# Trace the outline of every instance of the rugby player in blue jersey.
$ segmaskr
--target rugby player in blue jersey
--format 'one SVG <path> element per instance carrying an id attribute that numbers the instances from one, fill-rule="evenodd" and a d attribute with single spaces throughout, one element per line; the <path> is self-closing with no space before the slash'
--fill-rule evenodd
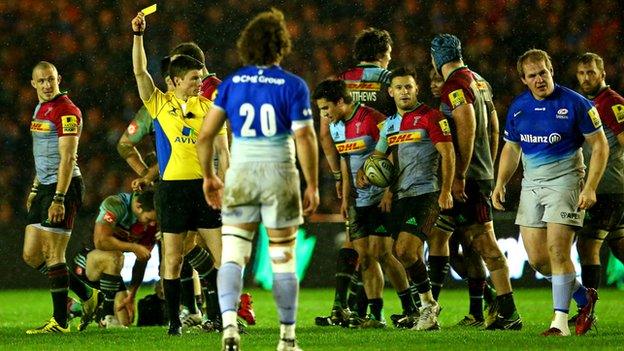
<path id="1" fill-rule="evenodd" d="M 242 287 L 242 271 L 250 258 L 254 234 L 260 221 L 268 229 L 270 258 L 273 271 L 273 292 L 279 315 L 280 335 L 277 350 L 300 350 L 294 337 L 299 287 L 296 272 L 295 244 L 298 226 L 303 223 L 303 215 L 311 215 L 319 205 L 318 182 L 318 148 L 313 122 L 308 88 L 302 79 L 278 66 L 284 57 L 290 52 L 291 43 L 282 11 L 273 9 L 258 15 L 248 23 L 237 42 L 239 55 L 245 66 L 228 76 L 218 88 L 213 108 L 209 111 L 200 132 L 197 147 L 204 178 L 203 188 L 206 200 L 213 208 L 222 208 L 223 223 L 222 234 L 222 264 L 218 274 L 218 288 L 223 326 L 222 348 L 227 351 L 240 350 L 240 337 L 237 326 L 237 306 Z M 212 163 L 213 141 L 227 118 L 231 123 L 233 138 L 230 167 L 227 171 L 224 184 L 215 174 Z M 299 172 L 295 166 L 295 157 L 299 161 L 306 183 L 302 207 Z"/>
<path id="2" fill-rule="evenodd" d="M 495 208 L 502 210 L 505 199 L 505 186 L 515 172 L 521 156 L 523 163 L 522 190 L 516 219 L 531 266 L 552 282 L 554 316 L 549 328 L 542 335 L 569 336 L 568 315 L 570 301 L 573 296 L 582 309 L 577 320 L 576 334 L 583 334 L 589 330 L 597 294 L 594 289 L 583 287 L 577 279 L 571 256 L 571 249 L 576 229 L 582 226 L 585 210 L 596 204 L 596 190 L 606 166 L 609 150 L 599 114 L 591 102 L 572 90 L 554 83 L 552 63 L 546 51 L 531 49 L 520 56 L 517 62 L 517 69 L 521 79 L 529 89 L 515 98 L 508 110 L 504 136 L 506 142 L 502 150 L 497 180 L 492 198 Z M 592 149 L 588 173 L 586 180 L 581 145 L 586 141 Z"/>

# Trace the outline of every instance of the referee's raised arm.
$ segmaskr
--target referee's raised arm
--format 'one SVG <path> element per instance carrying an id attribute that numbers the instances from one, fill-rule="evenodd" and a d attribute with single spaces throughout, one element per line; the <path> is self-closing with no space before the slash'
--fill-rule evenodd
<path id="1" fill-rule="evenodd" d="M 133 39 L 132 59 L 133 61 L 133 70 L 136 79 L 140 97 L 144 101 L 148 101 L 156 88 L 151 76 L 147 70 L 147 60 L 143 44 L 143 36 L 146 26 L 145 15 L 140 11 L 132 21 Z"/>

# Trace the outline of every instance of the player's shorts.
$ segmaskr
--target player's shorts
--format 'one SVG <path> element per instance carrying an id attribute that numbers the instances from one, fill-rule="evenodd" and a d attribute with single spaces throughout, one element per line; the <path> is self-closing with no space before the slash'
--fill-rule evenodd
<path id="1" fill-rule="evenodd" d="M 349 223 L 347 226 L 350 242 L 351 241 L 371 236 L 390 237 L 391 233 L 390 214 L 382 211 L 378 204 L 360 207 L 352 206 L 349 209 Z"/>
<path id="2" fill-rule="evenodd" d="M 548 223 L 554 223 L 580 227 L 583 225 L 583 219 L 585 214 L 585 210 L 578 210 L 577 205 L 580 192 L 580 188 L 573 190 L 569 188 L 549 186 L 550 187 L 537 187 L 523 188 L 521 191 L 519 205 L 515 224 L 521 226 L 537 228 L 545 228 Z"/>
<path id="3" fill-rule="evenodd" d="M 84 188 L 82 177 L 78 176 L 72 178 L 66 194 L 64 203 L 65 211 L 65 216 L 62 222 L 53 224 L 48 219 L 48 211 L 56 191 L 57 183 L 45 185 L 41 183 L 38 187 L 38 191 L 31 203 L 30 209 L 27 215 L 27 223 L 45 231 L 66 235 L 71 235 L 76 215 L 82 204 Z"/>
<path id="4" fill-rule="evenodd" d="M 469 226 L 475 224 L 484 224 L 493 220 L 491 195 L 493 190 L 493 180 L 484 180 L 466 179 L 465 187 L 465 191 L 467 198 L 466 202 L 461 202 L 454 200 L 454 205 L 452 209 L 441 211 L 442 214 L 453 218 L 455 222 L 454 226 Z"/>
<path id="5" fill-rule="evenodd" d="M 423 242 L 427 240 L 428 234 L 433 226 L 440 212 L 438 201 L 439 192 L 433 192 L 412 197 L 408 197 L 396 200 L 393 204 L 392 214 L 393 224 L 397 228 L 392 232 L 395 240 L 400 232 L 406 232 L 420 238 Z"/>
<path id="6" fill-rule="evenodd" d="M 221 227 L 221 220 L 220 211 L 213 209 L 209 207 L 204 197 L 202 188 L 203 182 L 202 178 L 193 180 L 161 180 L 156 187 L 155 200 L 159 225 L 162 233 L 182 233 L 190 230 L 195 231 L 199 229 L 211 229 Z"/>
<path id="7" fill-rule="evenodd" d="M 87 271 L 87 258 L 88 254 L 93 250 L 91 248 L 85 247 L 76 254 L 73 259 L 71 259 L 68 265 L 70 270 L 76 277 L 89 286 L 96 289 L 100 290 L 100 285 L 99 281 L 92 281 L 88 279 L 86 269 Z M 123 281 L 118 291 L 124 291 L 127 289 Z"/>
<path id="8" fill-rule="evenodd" d="M 300 177 L 295 165 L 288 163 L 264 163 L 249 162 L 242 164 L 233 165 L 226 171 L 222 211 L 224 225 L 231 225 L 262 222 L 267 228 L 276 229 L 291 227 L 303 223 L 300 189 Z"/>
<path id="9" fill-rule="evenodd" d="M 609 240 L 618 239 L 624 237 L 624 223 L 622 223 L 624 215 L 624 194 L 597 194 L 597 201 L 595 205 L 586 211 L 583 228 L 577 232 L 577 236 L 589 239 L 602 240 Z"/>

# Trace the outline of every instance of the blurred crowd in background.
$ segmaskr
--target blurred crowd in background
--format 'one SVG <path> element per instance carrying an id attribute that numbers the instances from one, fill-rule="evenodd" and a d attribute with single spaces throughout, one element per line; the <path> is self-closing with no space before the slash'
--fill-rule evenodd
<path id="1" fill-rule="evenodd" d="M 196 41 L 206 53 L 208 69 L 222 78 L 239 65 L 235 44 L 238 34 L 250 17 L 272 5 L 284 11 L 293 41 L 293 51 L 281 66 L 302 76 L 313 90 L 318 82 L 355 64 L 351 56 L 352 43 L 356 33 L 371 26 L 389 30 L 394 40 L 390 69 L 403 65 L 412 65 L 419 73 L 420 99 L 436 105 L 429 91 L 428 73 L 430 68 L 429 42 L 435 33 L 454 33 L 462 40 L 465 64 L 486 78 L 493 87 L 502 128 L 508 106 L 512 98 L 524 89 L 516 71 L 516 58 L 528 48 L 544 48 L 553 58 L 556 82 L 576 88 L 574 59 L 578 54 L 589 51 L 600 54 L 605 60 L 607 83 L 621 93 L 624 86 L 624 75 L 619 72 L 624 68 L 622 15 L 624 4 L 615 0 L 568 1 L 494 0 L 405 1 L 383 0 L 287 1 L 283 2 L 234 0 L 216 1 L 169 0 L 159 2 L 157 13 L 148 17 L 145 39 L 150 71 L 160 87 L 164 88 L 159 66 L 161 57 L 181 41 Z M 154 1 L 98 0 L 1 0 L 0 8 L 0 228 L 21 234 L 25 223 L 25 201 L 34 173 L 29 124 L 38 99 L 30 83 L 32 67 L 41 59 L 54 63 L 62 76 L 61 87 L 83 111 L 84 127 L 79 146 L 79 163 L 87 189 L 82 214 L 94 218 L 99 204 L 107 195 L 129 190 L 134 174 L 117 153 L 115 146 L 123 131 L 141 105 L 132 71 L 131 53 L 132 37 L 130 22 L 136 12 Z M 319 212 L 334 213 L 339 208 L 328 166 L 321 155 L 322 204 Z"/>

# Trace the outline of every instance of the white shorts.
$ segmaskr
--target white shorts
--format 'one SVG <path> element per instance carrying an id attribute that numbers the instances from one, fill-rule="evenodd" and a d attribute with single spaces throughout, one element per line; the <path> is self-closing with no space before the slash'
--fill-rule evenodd
<path id="1" fill-rule="evenodd" d="M 585 210 L 578 210 L 577 205 L 580 192 L 580 189 L 570 190 L 569 188 L 548 186 L 550 187 L 537 187 L 523 188 L 521 192 L 519 205 L 515 224 L 522 226 L 540 228 L 545 228 L 548 223 L 556 223 L 579 227 L 582 227 L 585 214 Z"/>
<path id="2" fill-rule="evenodd" d="M 300 181 L 299 172 L 293 164 L 287 163 L 248 163 L 232 165 L 227 171 L 225 178 L 225 184 L 222 211 L 222 221 L 224 225 L 230 225 L 261 222 L 269 229 L 278 229 L 296 226 L 303 223 L 300 189 Z"/>

